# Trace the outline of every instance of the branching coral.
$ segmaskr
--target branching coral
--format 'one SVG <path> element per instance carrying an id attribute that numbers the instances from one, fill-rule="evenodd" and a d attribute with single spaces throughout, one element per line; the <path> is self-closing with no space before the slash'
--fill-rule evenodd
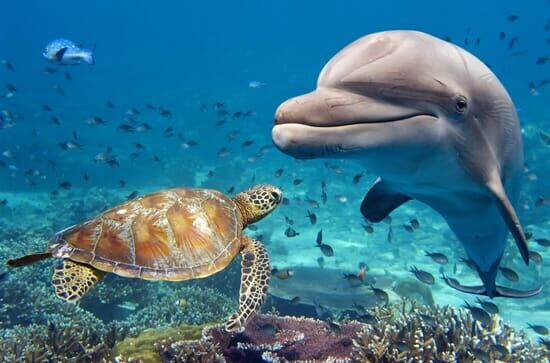
<path id="1" fill-rule="evenodd" d="M 374 362 L 379 363 L 403 361 L 470 361 L 474 360 L 512 362 L 524 361 L 535 362 L 547 362 L 548 354 L 542 347 L 533 345 L 524 334 L 516 332 L 497 316 L 493 316 L 491 323 L 487 326 L 475 320 L 469 311 L 456 309 L 451 307 L 429 307 L 404 304 L 390 307 L 392 315 L 375 308 L 374 314 L 382 318 L 378 325 L 366 325 L 354 342 L 354 359 L 364 362 Z"/>

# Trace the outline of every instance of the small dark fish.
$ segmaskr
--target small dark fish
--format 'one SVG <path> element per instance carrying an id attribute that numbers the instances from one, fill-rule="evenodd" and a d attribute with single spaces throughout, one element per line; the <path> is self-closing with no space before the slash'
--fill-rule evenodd
<path id="1" fill-rule="evenodd" d="M 85 182 L 87 183 L 89 181 L 89 177 L 87 173 L 84 173 L 83 176 Z"/>
<path id="2" fill-rule="evenodd" d="M 248 140 L 242 143 L 242 147 L 248 147 L 254 144 L 254 141 L 250 140 Z"/>
<path id="3" fill-rule="evenodd" d="M 358 317 L 359 320 L 368 324 L 375 325 L 379 323 L 378 318 L 374 315 L 367 313 L 363 314 Z"/>
<path id="4" fill-rule="evenodd" d="M 501 40 L 505 39 L 506 35 L 504 32 L 500 32 L 499 35 L 499 39 Z"/>
<path id="5" fill-rule="evenodd" d="M 164 133 L 163 133 L 165 137 L 172 137 L 174 134 L 174 128 L 172 126 L 168 126 L 164 131 Z"/>
<path id="6" fill-rule="evenodd" d="M 311 213 L 308 209 L 307 214 L 307 218 L 309 218 L 311 225 L 315 225 L 317 221 L 317 217 L 315 213 Z"/>
<path id="7" fill-rule="evenodd" d="M 53 87 L 56 92 L 61 95 L 64 95 L 65 93 L 64 89 L 60 86 L 58 85 L 54 85 L 54 87 Z"/>
<path id="8" fill-rule="evenodd" d="M 404 225 L 403 226 L 403 227 L 406 231 L 410 233 L 414 232 L 414 228 L 411 226 L 407 224 L 406 224 Z"/>
<path id="9" fill-rule="evenodd" d="M 517 37 L 513 37 L 509 42 L 508 47 L 508 49 L 512 49 L 517 43 L 518 42 L 518 38 Z"/>
<path id="10" fill-rule="evenodd" d="M 423 270 L 419 270 L 416 266 L 412 265 L 410 269 L 410 272 L 414 274 L 417 279 L 422 282 L 429 285 L 433 285 L 435 283 L 435 279 L 433 275 L 432 274 L 428 272 Z"/>
<path id="11" fill-rule="evenodd" d="M 259 326 L 259 330 L 264 334 L 268 335 L 273 336 L 277 333 L 278 330 L 277 329 L 273 324 L 267 323 L 265 324 L 261 324 L 263 325 Z"/>
<path id="12" fill-rule="evenodd" d="M 282 280 L 284 280 L 288 279 L 294 275 L 294 271 L 290 269 L 287 268 L 283 269 L 279 269 L 275 268 L 271 270 L 272 275 L 273 275 Z"/>
<path id="13" fill-rule="evenodd" d="M 89 125 L 105 125 L 106 123 L 101 117 L 97 116 L 93 116 L 86 120 L 86 123 Z"/>
<path id="14" fill-rule="evenodd" d="M 300 303 L 301 299 L 299 296 L 296 296 L 290 300 L 291 305 L 292 304 L 296 304 Z"/>
<path id="15" fill-rule="evenodd" d="M 139 194 L 139 192 L 138 191 L 134 191 L 130 193 L 130 194 L 126 196 L 126 200 L 130 200 L 136 198 Z"/>
<path id="16" fill-rule="evenodd" d="M 508 21 L 513 22 L 514 22 L 519 19 L 519 16 L 514 14 L 512 14 L 508 16 L 507 19 Z"/>
<path id="17" fill-rule="evenodd" d="M 543 258 L 541 254 L 535 251 L 529 251 L 528 255 L 530 260 L 538 264 L 539 262 L 540 264 L 543 260 Z"/>
<path id="18" fill-rule="evenodd" d="M 519 280 L 519 275 L 513 269 L 505 267 L 499 267 L 499 269 L 501 272 L 503 276 L 503 277 L 512 282 L 518 282 Z"/>
<path id="19" fill-rule="evenodd" d="M 258 229 L 258 227 L 256 225 L 252 224 L 251 224 L 246 227 L 252 231 L 257 231 Z"/>
<path id="20" fill-rule="evenodd" d="M 297 231 L 290 227 L 288 227 L 285 231 L 285 235 L 288 237 L 295 237 L 299 235 L 300 233 L 297 232 Z"/>
<path id="21" fill-rule="evenodd" d="M 540 335 L 548 335 L 549 333 L 549 332 L 548 328 L 542 325 L 539 325 L 527 323 L 528 328 L 532 329 L 534 332 Z"/>
<path id="22" fill-rule="evenodd" d="M 290 201 L 287 197 L 283 197 L 282 202 L 283 205 L 289 205 Z"/>
<path id="23" fill-rule="evenodd" d="M 550 247 L 550 239 L 544 238 L 535 238 L 534 240 L 541 246 L 546 247 Z"/>
<path id="24" fill-rule="evenodd" d="M 325 264 L 325 261 L 323 257 L 319 257 L 318 259 L 317 257 L 317 263 L 320 268 L 324 268 Z"/>
<path id="25" fill-rule="evenodd" d="M 316 242 L 318 246 L 322 245 L 322 241 L 323 237 L 322 233 L 322 229 L 317 233 Z"/>
<path id="26" fill-rule="evenodd" d="M 359 173 L 354 176 L 352 181 L 353 183 L 354 184 L 358 184 L 363 176 L 364 176 L 364 173 L 362 172 L 363 173 Z"/>
<path id="27" fill-rule="evenodd" d="M 133 125 L 129 124 L 119 124 L 121 125 L 117 126 L 116 131 L 122 133 L 132 133 L 135 131 Z"/>
<path id="28" fill-rule="evenodd" d="M 126 185 L 126 181 L 122 180 L 119 180 L 118 185 L 120 188 L 124 188 Z"/>
<path id="29" fill-rule="evenodd" d="M 9 92 L 15 93 L 16 91 L 16 87 L 12 84 L 11 83 L 7 83 L 6 88 L 7 88 Z"/>
<path id="30" fill-rule="evenodd" d="M 319 208 L 319 203 L 315 200 L 310 198 L 306 198 L 306 202 L 308 203 L 308 206 L 314 209 Z"/>
<path id="31" fill-rule="evenodd" d="M 542 65 L 547 63 L 547 62 L 550 58 L 550 57 L 541 57 L 537 58 L 536 63 L 536 65 Z"/>
<path id="32" fill-rule="evenodd" d="M 327 193 L 324 191 L 323 190 L 321 197 L 323 205 L 324 204 L 326 204 L 327 200 Z"/>
<path id="33" fill-rule="evenodd" d="M 290 219 L 289 217 L 285 216 L 285 220 L 286 224 L 291 225 L 295 224 L 294 223 L 294 220 Z"/>
<path id="34" fill-rule="evenodd" d="M 66 71 L 65 70 L 64 75 L 66 80 L 72 80 L 72 77 L 70 73 Z"/>
<path id="35" fill-rule="evenodd" d="M 489 301 L 483 301 L 478 297 L 476 300 L 477 303 L 486 311 L 491 314 L 497 314 L 499 313 L 499 309 L 497 305 Z"/>
<path id="36" fill-rule="evenodd" d="M 367 311 L 366 307 L 360 304 L 357 304 L 355 301 L 353 304 L 353 308 L 363 314 L 366 314 L 367 312 Z"/>
<path id="37" fill-rule="evenodd" d="M 45 104 L 42 105 L 42 110 L 48 112 L 52 111 L 51 107 L 49 105 Z"/>
<path id="38" fill-rule="evenodd" d="M 341 328 L 339 324 L 333 321 L 329 321 L 328 324 L 330 331 L 335 334 L 338 335 L 341 333 Z"/>
<path id="39" fill-rule="evenodd" d="M 0 206 L 6 206 L 8 202 L 8 200 L 6 199 L 1 199 L 0 202 Z"/>
<path id="40" fill-rule="evenodd" d="M 1 60 L 0 62 L 3 66 L 9 70 L 14 70 L 14 65 L 13 67 L 12 63 L 7 60 Z"/>
<path id="41" fill-rule="evenodd" d="M 390 244 L 393 240 L 393 230 L 391 224 L 390 224 L 388 228 L 387 239 L 387 240 Z"/>
<path id="42" fill-rule="evenodd" d="M 55 68 L 47 67 L 43 69 L 43 74 L 48 75 L 50 75 L 56 73 L 58 70 Z"/>
<path id="43" fill-rule="evenodd" d="M 59 183 L 59 187 L 64 188 L 62 189 L 68 190 L 70 189 L 72 185 L 71 184 L 69 181 L 63 181 Z"/>
<path id="44" fill-rule="evenodd" d="M 363 228 L 367 233 L 371 234 L 375 231 L 374 230 L 372 223 L 368 222 L 364 224 L 363 223 Z"/>
<path id="45" fill-rule="evenodd" d="M 471 259 L 462 257 L 461 256 L 460 261 L 466 264 L 471 270 L 476 271 L 477 271 L 477 269 L 474 262 Z"/>
<path id="46" fill-rule="evenodd" d="M 114 103 L 111 101 L 107 101 L 105 105 L 106 105 L 107 108 L 114 109 L 115 107 Z"/>
<path id="47" fill-rule="evenodd" d="M 383 289 L 377 288 L 372 285 L 370 287 L 374 294 L 377 299 L 377 300 L 382 301 L 386 304 L 389 300 L 389 296 Z"/>
<path id="48" fill-rule="evenodd" d="M 231 193 L 230 194 L 234 193 L 235 189 L 235 188 L 236 187 L 232 186 L 227 190 L 227 193 Z"/>
<path id="49" fill-rule="evenodd" d="M 343 276 L 348 282 L 349 283 L 351 287 L 357 287 L 361 285 L 362 285 L 363 282 L 357 274 L 349 273 L 344 273 Z"/>
<path id="50" fill-rule="evenodd" d="M 427 256 L 429 257 L 435 262 L 442 265 L 446 265 L 448 263 L 448 259 L 446 255 L 442 254 L 443 253 L 425 251 L 425 256 Z"/>
<path id="51" fill-rule="evenodd" d="M 293 181 L 293 185 L 296 186 L 302 183 L 304 181 L 301 179 L 294 179 Z"/>
<path id="52" fill-rule="evenodd" d="M 57 116 L 53 115 L 50 119 L 53 124 L 57 125 L 61 125 L 60 119 Z"/>
<path id="53" fill-rule="evenodd" d="M 409 222 L 410 224 L 414 229 L 418 229 L 420 228 L 420 224 L 418 220 L 419 219 L 413 218 L 412 220 L 411 218 Z"/>
<path id="54" fill-rule="evenodd" d="M 324 255 L 328 257 L 332 257 L 334 254 L 334 252 L 331 246 L 326 244 L 321 244 L 316 247 L 319 247 L 321 251 Z"/>
<path id="55" fill-rule="evenodd" d="M 492 321 L 492 319 L 488 312 L 481 308 L 475 307 L 476 306 L 471 306 L 466 300 L 465 302 L 466 306 L 470 311 L 474 319 L 479 321 L 486 325 L 490 325 Z"/>

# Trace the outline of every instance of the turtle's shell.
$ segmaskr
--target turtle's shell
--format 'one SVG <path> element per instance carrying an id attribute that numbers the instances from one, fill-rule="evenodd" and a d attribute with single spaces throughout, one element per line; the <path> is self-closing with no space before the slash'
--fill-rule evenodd
<path id="1" fill-rule="evenodd" d="M 134 199 L 104 212 L 90 220 L 62 231 L 56 235 L 50 249 L 53 255 L 88 264 L 100 270 L 110 272 L 127 277 L 134 277 L 152 280 L 167 280 L 176 281 L 209 276 L 226 267 L 234 258 L 241 249 L 242 227 L 242 220 L 235 204 L 230 198 L 215 190 L 199 189 L 170 189 Z"/>

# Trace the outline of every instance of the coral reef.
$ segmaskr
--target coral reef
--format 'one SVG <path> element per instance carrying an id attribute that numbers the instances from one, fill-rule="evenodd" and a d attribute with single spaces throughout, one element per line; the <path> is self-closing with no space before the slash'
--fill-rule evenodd
<path id="1" fill-rule="evenodd" d="M 514 362 L 524 361 L 535 362 L 548 362 L 548 351 L 541 346 L 533 345 L 523 332 L 517 332 L 510 326 L 504 323 L 498 316 L 494 315 L 489 325 L 485 325 L 475 319 L 469 311 L 464 309 L 459 310 L 449 306 L 443 307 L 428 307 L 405 303 L 388 308 L 375 308 L 373 313 L 380 319 L 381 323 L 364 327 L 354 342 L 354 359 L 363 362 L 374 362 L 378 363 L 404 361 L 440 362 L 489 361 Z"/>
<path id="2" fill-rule="evenodd" d="M 148 329 L 144 330 L 136 337 L 129 337 L 116 344 L 111 355 L 115 357 L 120 361 L 138 361 L 144 363 L 152 363 L 161 362 L 161 357 L 158 352 L 159 348 L 155 346 L 156 342 L 183 340 L 183 341 L 194 340 L 201 338 L 201 332 L 208 325 L 187 325 L 183 325 L 166 328 Z M 183 354 L 182 350 L 179 354 Z"/>
<path id="3" fill-rule="evenodd" d="M 216 343 L 228 361 L 233 362 L 262 361 L 261 359 L 268 361 L 278 362 L 308 360 L 331 361 L 348 361 L 353 349 L 353 339 L 364 326 L 357 322 L 342 323 L 328 322 L 306 318 L 282 317 L 271 315 L 258 315 L 248 324 L 245 331 L 241 333 L 227 334 L 221 325 L 205 330 L 203 334 L 206 340 Z"/>

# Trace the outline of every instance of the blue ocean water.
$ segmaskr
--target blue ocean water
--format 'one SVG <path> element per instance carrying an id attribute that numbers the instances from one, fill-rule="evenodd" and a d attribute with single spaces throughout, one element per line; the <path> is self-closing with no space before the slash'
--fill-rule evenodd
<path id="1" fill-rule="evenodd" d="M 391 292 L 400 279 L 413 278 L 409 266 L 414 264 L 437 277 L 431 293 L 436 304 L 459 306 L 474 297 L 451 290 L 439 278 L 442 272 L 455 275 L 464 283 L 479 284 L 478 276 L 459 260 L 466 253 L 441 216 L 415 200 L 392 213 L 392 239 L 388 237 L 390 225 L 384 222 L 372 226 L 373 232 L 367 232 L 358 206 L 377 175 L 367 173 L 355 184 L 352 177 L 365 171 L 352 161 L 338 159 L 298 161 L 276 150 L 270 138 L 275 109 L 284 99 L 313 90 L 321 68 L 340 49 L 365 34 L 394 29 L 420 30 L 456 43 L 488 64 L 512 97 L 520 117 L 525 151 L 525 176 L 517 210 L 525 230 L 532 234 L 530 248 L 541 255 L 543 261 L 524 266 L 510 237 L 502 265 L 516 270 L 520 278 L 516 285 L 499 276 L 499 281 L 521 289 L 543 285 L 542 294 L 526 300 L 496 299 L 501 317 L 518 329 L 527 329 L 526 322 L 550 326 L 549 249 L 534 240 L 549 239 L 549 202 L 550 86 L 540 82 L 550 79 L 550 5 L 548 1 L 465 1 L 458 3 L 436 1 L 352 2 L 339 3 L 324 1 L 150 2 L 146 1 L 46 2 L 42 1 L 3 2 L 0 26 L 0 58 L 14 66 L 0 65 L 0 105 L 4 119 L 0 133 L 0 239 L 1 261 L 44 248 L 54 233 L 126 200 L 131 193 L 143 194 L 172 187 L 216 188 L 230 196 L 255 184 L 268 183 L 280 186 L 289 202 L 246 233 L 263 239 L 277 269 L 317 269 L 306 279 L 274 280 L 273 294 L 290 300 L 294 291 L 305 291 L 302 300 L 305 305 L 326 304 L 317 297 L 325 295 L 330 274 L 355 273 L 362 262 L 381 287 Z M 46 43 L 63 37 L 94 50 L 95 65 L 58 66 L 41 57 Z M 27 272 L 1 267 L 3 296 L 29 283 Z M 49 282 L 52 266 L 44 264 L 31 267 L 40 288 L 55 298 Z M 122 318 L 106 306 L 95 307 L 91 297 L 81 305 L 105 321 Z M 16 324 L 45 323 L 18 318 L 19 311 L 7 308 L 9 298 L 3 297 L 4 310 L 13 314 L 0 325 L 5 331 Z M 358 295 L 348 290 L 328 305 L 336 310 L 351 308 Z M 213 286 L 236 302 L 238 285 L 225 285 L 214 277 L 202 286 Z M 322 228 L 324 241 L 334 249 L 334 256 L 325 256 L 315 244 L 317 234 Z M 424 250 L 444 253 L 451 261 L 444 267 L 425 257 Z M 130 279 L 105 280 L 117 292 Z M 26 307 L 38 316 L 45 307 L 39 301 Z M 136 296 L 120 299 L 117 304 L 142 304 Z M 327 184 L 327 202 L 322 202 L 321 181 Z M 421 223 L 418 229 L 405 228 L 413 218 Z M 105 125 L 89 125 L 92 116 L 105 121 Z M 150 289 L 171 289 L 171 285 L 148 285 Z M 68 141 L 79 145 L 74 149 L 62 150 Z M 311 212 L 317 216 L 314 226 L 306 215 Z M 289 238 L 288 227 L 299 234 Z M 120 125 L 131 125 L 130 130 L 122 131 Z M 133 279 L 126 286 L 140 286 Z M 104 155 L 117 162 L 109 165 Z M 397 292 L 389 298 L 399 300 Z"/>

